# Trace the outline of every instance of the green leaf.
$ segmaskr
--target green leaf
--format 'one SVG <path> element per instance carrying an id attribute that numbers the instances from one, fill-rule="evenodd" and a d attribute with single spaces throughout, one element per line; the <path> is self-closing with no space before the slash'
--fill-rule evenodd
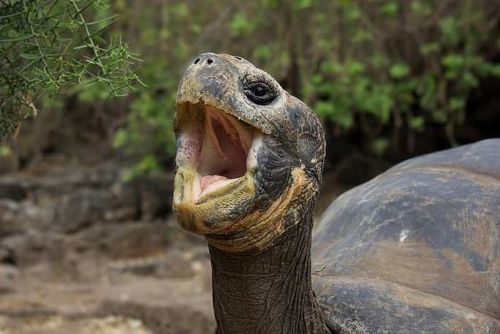
<path id="1" fill-rule="evenodd" d="M 442 60 L 442 64 L 446 67 L 445 76 L 448 80 L 456 80 L 462 72 L 464 70 L 465 66 L 466 65 L 464 56 L 463 56 L 459 54 L 449 54 L 445 56 L 444 56 Z"/>
<path id="2" fill-rule="evenodd" d="M 346 13 L 346 18 L 351 21 L 355 21 L 359 19 L 361 17 L 362 13 L 360 9 L 357 5 L 353 4 L 351 4 L 347 6 Z"/>
<path id="3" fill-rule="evenodd" d="M 420 50 L 421 54 L 425 56 L 427 56 L 439 52 L 440 48 L 439 44 L 434 42 L 430 42 L 432 43 L 428 43 L 421 45 Z"/>
<path id="4" fill-rule="evenodd" d="M 352 42 L 355 43 L 361 43 L 366 42 L 372 40 L 373 37 L 371 32 L 369 30 L 361 29 L 357 29 L 355 33 L 352 38 Z"/>
<path id="5" fill-rule="evenodd" d="M 200 34 L 202 32 L 202 28 L 200 24 L 196 23 L 193 23 L 191 26 L 191 31 L 196 34 Z"/>
<path id="6" fill-rule="evenodd" d="M 445 124 L 447 119 L 447 115 L 446 112 L 440 109 L 433 111 L 432 116 L 433 120 L 439 123 L 444 124 Z"/>
<path id="7" fill-rule="evenodd" d="M 301 9 L 305 9 L 311 7 L 313 3 L 313 0 L 299 0 L 299 6 Z"/>
<path id="8" fill-rule="evenodd" d="M 429 16 L 432 14 L 432 7 L 428 4 L 423 1 L 417 0 L 415 0 L 411 2 L 411 9 L 414 14 L 418 17 L 421 18 Z"/>
<path id="9" fill-rule="evenodd" d="M 321 101 L 316 103 L 314 107 L 315 112 L 320 116 L 325 117 L 335 122 L 340 124 L 343 128 L 350 128 L 353 124 L 353 116 L 349 109 L 342 108 L 341 104 L 336 104 L 329 102 Z"/>
<path id="10" fill-rule="evenodd" d="M 271 58 L 271 51 L 270 47 L 266 45 L 261 45 L 263 46 L 258 46 L 254 51 L 254 57 L 258 59 L 268 59 L 270 56 Z"/>
<path id="11" fill-rule="evenodd" d="M 386 55 L 381 53 L 376 53 L 371 57 L 370 61 L 372 65 L 373 66 L 378 69 L 387 66 L 390 62 L 390 61 Z"/>
<path id="12" fill-rule="evenodd" d="M 372 151 L 379 157 L 383 156 L 387 151 L 387 150 L 389 147 L 389 140 L 386 138 L 377 138 L 376 140 L 372 142 Z"/>
<path id="13" fill-rule="evenodd" d="M 127 143 L 129 137 L 127 131 L 124 129 L 121 129 L 117 130 L 113 138 L 113 142 L 112 144 L 114 148 L 119 148 L 123 146 Z"/>
<path id="14" fill-rule="evenodd" d="M 410 69 L 406 64 L 402 63 L 398 63 L 391 66 L 390 71 L 390 76 L 396 79 L 401 79 L 405 77 L 410 73 Z"/>
<path id="15" fill-rule="evenodd" d="M 21 57 L 25 59 L 32 60 L 41 60 L 41 58 L 39 54 L 33 54 L 24 53 L 20 54 L 20 58 Z"/>
<path id="16" fill-rule="evenodd" d="M 341 71 L 339 64 L 335 63 L 332 61 L 327 61 L 321 64 L 321 73 L 326 74 L 340 73 Z"/>
<path id="17" fill-rule="evenodd" d="M 171 6 L 170 10 L 172 14 L 178 17 L 183 18 L 187 17 L 189 13 L 189 9 L 186 3 L 182 2 L 181 3 L 173 4 Z"/>
<path id="18" fill-rule="evenodd" d="M 442 61 L 443 65 L 453 70 L 460 70 L 464 67 L 465 63 L 465 59 L 462 55 L 452 53 L 454 54 L 448 54 L 443 57 Z"/>
<path id="19" fill-rule="evenodd" d="M 466 87 L 471 88 L 476 87 L 479 85 L 479 81 L 477 77 L 470 71 L 466 71 L 463 75 L 463 83 L 464 83 Z"/>
<path id="20" fill-rule="evenodd" d="M 357 75 L 363 73 L 365 69 L 365 65 L 362 63 L 358 61 L 353 60 L 345 64 L 345 65 L 347 72 L 352 75 Z"/>
<path id="21" fill-rule="evenodd" d="M 246 34 L 252 31 L 253 27 L 253 26 L 249 19 L 243 13 L 239 13 L 235 15 L 231 21 L 230 26 L 231 31 L 233 35 L 237 36 Z"/>
<path id="22" fill-rule="evenodd" d="M 453 111 L 461 110 L 465 108 L 465 99 L 460 97 L 453 97 L 449 99 L 448 105 L 450 110 L 455 110 Z"/>
<path id="23" fill-rule="evenodd" d="M 385 4 L 380 8 L 380 12 L 385 15 L 391 17 L 395 17 L 398 12 L 398 3 L 394 1 L 391 1 Z"/>
<path id="24" fill-rule="evenodd" d="M 151 154 L 147 154 L 149 155 L 144 156 L 142 160 L 131 168 L 126 172 L 124 177 L 125 181 L 130 181 L 139 176 L 151 173 L 160 170 L 160 166 L 155 156 Z"/>
<path id="25" fill-rule="evenodd" d="M 418 87 L 418 91 L 420 95 L 420 103 L 423 109 L 432 110 L 436 109 L 437 91 L 437 83 L 434 75 L 428 74 L 422 79 L 420 84 Z"/>
<path id="26" fill-rule="evenodd" d="M 0 157 L 5 157 L 11 154 L 11 150 L 9 146 L 2 144 L 0 144 Z"/>
<path id="27" fill-rule="evenodd" d="M 460 22 L 455 17 L 451 16 L 443 19 L 439 22 L 439 27 L 444 40 L 446 42 L 453 46 L 457 46 L 461 39 Z"/>
<path id="28" fill-rule="evenodd" d="M 316 85 L 318 85 L 323 82 L 323 76 L 322 78 L 321 74 L 315 74 L 311 79 L 312 83 Z"/>
<path id="29" fill-rule="evenodd" d="M 409 127 L 414 130 L 419 131 L 423 131 L 424 129 L 424 118 L 420 116 L 414 116 L 409 119 Z"/>

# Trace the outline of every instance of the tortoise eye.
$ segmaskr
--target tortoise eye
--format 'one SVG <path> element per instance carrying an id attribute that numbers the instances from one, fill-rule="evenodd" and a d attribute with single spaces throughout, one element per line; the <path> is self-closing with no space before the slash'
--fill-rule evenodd
<path id="1" fill-rule="evenodd" d="M 276 98 L 277 94 L 275 90 L 271 86 L 264 82 L 254 82 L 247 84 L 244 88 L 244 92 L 247 98 L 253 102 L 260 105 L 265 105 L 269 104 Z"/>

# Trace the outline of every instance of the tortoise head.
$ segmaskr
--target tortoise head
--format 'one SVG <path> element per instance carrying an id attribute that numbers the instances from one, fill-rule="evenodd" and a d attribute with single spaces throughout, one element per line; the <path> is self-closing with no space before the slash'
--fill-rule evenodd
<path id="1" fill-rule="evenodd" d="M 301 101 L 287 93 L 273 77 L 244 59 L 224 54 L 204 53 L 196 58 L 187 68 L 179 85 L 177 95 L 176 128 L 177 146 L 173 208 L 181 227 L 205 236 L 212 246 L 231 252 L 245 252 L 261 250 L 272 245 L 283 232 L 301 222 L 301 216 L 312 209 L 319 190 L 325 150 L 324 134 L 320 122 L 312 111 Z"/>

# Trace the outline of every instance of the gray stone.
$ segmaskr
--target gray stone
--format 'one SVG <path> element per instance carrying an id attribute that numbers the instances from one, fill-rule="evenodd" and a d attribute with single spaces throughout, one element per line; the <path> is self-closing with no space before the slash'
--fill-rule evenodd
<path id="1" fill-rule="evenodd" d="M 55 263 L 59 262 L 64 258 L 66 246 L 63 237 L 58 235 L 48 233 L 44 233 L 34 230 L 29 230 L 22 234 L 14 235 L 0 240 L 0 248 L 8 251 L 10 262 L 15 264 L 22 268 L 40 263 L 41 262 L 50 262 Z"/>
<path id="2" fill-rule="evenodd" d="M 8 283 L 12 283 L 15 279 L 19 277 L 20 273 L 18 268 L 12 265 L 2 264 L 0 264 L 0 286 L 1 288 L 2 284 Z"/>
<path id="3" fill-rule="evenodd" d="M 7 200 L 3 199 L 5 200 L 0 200 L 0 239 L 13 234 L 20 233 L 23 231 L 26 224 L 26 219 L 21 211 L 21 205 L 17 202 L 11 200 Z"/>
<path id="4" fill-rule="evenodd" d="M 164 252 L 168 244 L 168 240 L 167 236 L 165 223 L 159 223 L 134 222 L 130 223 L 108 224 L 106 225 L 94 226 L 74 236 L 71 242 L 73 247 L 78 248 L 77 251 L 83 252 L 87 250 L 94 250 L 111 258 L 116 259 L 138 258 L 155 255 Z"/>
<path id="5" fill-rule="evenodd" d="M 0 199 L 7 199 L 15 201 L 20 201 L 28 197 L 28 190 L 21 184 L 12 179 L 0 179 Z"/>

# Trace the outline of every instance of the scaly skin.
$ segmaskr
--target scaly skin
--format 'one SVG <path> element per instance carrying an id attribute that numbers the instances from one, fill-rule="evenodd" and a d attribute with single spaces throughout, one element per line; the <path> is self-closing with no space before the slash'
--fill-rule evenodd
<path id="1" fill-rule="evenodd" d="M 187 68 L 178 90 L 176 115 L 178 148 L 173 208 L 182 227 L 206 237 L 209 244 L 213 272 L 214 306 L 218 334 L 245 334 L 276 333 L 299 334 L 333 333 L 489 333 L 500 332 L 498 287 L 500 262 L 499 226 L 500 190 L 500 139 L 494 139 L 413 159 L 396 166 L 378 177 L 342 195 L 327 211 L 311 242 L 312 214 L 319 190 L 325 150 L 324 134 L 319 121 L 307 106 L 283 90 L 272 77 L 245 60 L 227 55 L 203 54 Z M 241 175 L 205 193 L 201 192 L 201 180 L 224 180 L 223 170 L 231 167 L 231 159 L 247 156 L 245 175 L 240 174 L 245 162 L 240 159 L 230 174 Z M 225 124 L 237 124 L 225 130 L 245 138 L 245 149 L 238 149 L 238 142 L 213 130 L 214 123 L 207 122 L 207 113 L 212 113 Z M 314 256 L 311 267 L 311 245 Z M 253 142 L 248 150 L 249 137 Z"/>
<path id="2" fill-rule="evenodd" d="M 283 90 L 272 77 L 245 60 L 227 55 L 203 54 L 187 68 L 178 88 L 176 117 L 178 144 L 177 170 L 175 179 L 174 210 L 182 227 L 205 236 L 209 244 L 213 270 L 214 308 L 217 324 L 217 333 L 252 333 L 320 334 L 329 333 L 311 287 L 311 263 L 310 254 L 313 209 L 319 192 L 325 151 L 325 141 L 321 124 L 313 112 L 303 103 Z M 198 151 L 197 130 L 189 130 L 202 124 L 200 112 L 206 105 L 233 116 L 253 128 L 260 141 L 254 150 L 255 161 L 240 179 L 216 191 L 201 197 L 199 201 L 193 200 L 197 175 L 197 160 L 191 157 Z M 256 82 L 263 82 L 271 89 L 274 97 L 270 103 L 262 104 L 251 101 L 246 95 L 247 87 Z"/>

